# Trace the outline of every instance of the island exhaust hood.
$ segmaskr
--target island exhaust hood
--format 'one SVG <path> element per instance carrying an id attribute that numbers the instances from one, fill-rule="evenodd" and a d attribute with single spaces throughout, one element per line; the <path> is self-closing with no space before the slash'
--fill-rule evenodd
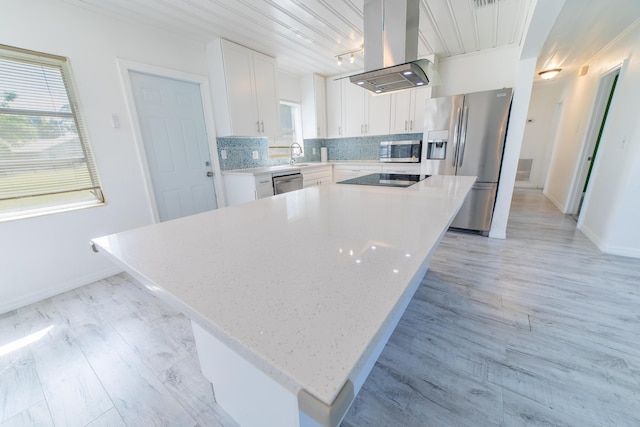
<path id="1" fill-rule="evenodd" d="M 349 77 L 351 82 L 378 94 L 428 85 L 429 80 L 423 69 L 418 63 L 425 60 L 417 60 L 419 21 L 419 0 L 365 0 L 364 7 L 364 64 L 365 72 Z"/>

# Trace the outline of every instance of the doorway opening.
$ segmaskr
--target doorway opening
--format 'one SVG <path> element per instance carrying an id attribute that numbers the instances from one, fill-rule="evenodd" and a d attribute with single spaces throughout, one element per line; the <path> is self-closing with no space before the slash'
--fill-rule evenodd
<path id="1" fill-rule="evenodd" d="M 612 101 L 620 72 L 620 66 L 601 78 L 587 141 L 587 145 L 584 154 L 585 157 L 579 170 L 579 178 L 576 182 L 575 192 L 572 217 L 577 221 L 580 215 L 587 190 L 605 126 L 608 114 Z"/>

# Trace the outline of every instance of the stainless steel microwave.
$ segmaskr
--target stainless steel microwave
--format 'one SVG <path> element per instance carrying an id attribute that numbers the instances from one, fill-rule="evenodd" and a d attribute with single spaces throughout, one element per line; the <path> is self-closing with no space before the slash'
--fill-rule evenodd
<path id="1" fill-rule="evenodd" d="M 379 149 L 381 162 L 416 163 L 420 162 L 422 141 L 420 140 L 402 140 L 398 141 L 384 141 L 380 142 L 380 147 Z"/>

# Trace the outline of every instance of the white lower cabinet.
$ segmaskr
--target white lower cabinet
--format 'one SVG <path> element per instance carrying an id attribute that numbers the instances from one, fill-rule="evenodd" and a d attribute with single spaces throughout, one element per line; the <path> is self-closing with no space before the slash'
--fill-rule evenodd
<path id="1" fill-rule="evenodd" d="M 374 173 L 378 173 L 382 172 L 382 165 L 368 164 L 341 164 L 339 165 L 334 165 L 334 181 L 338 182 Z"/>
<path id="2" fill-rule="evenodd" d="M 227 205 L 230 206 L 255 200 L 266 197 L 274 196 L 272 178 L 271 174 L 256 175 L 246 174 L 229 174 L 223 176 Z"/>
<path id="3" fill-rule="evenodd" d="M 421 173 L 421 166 L 418 162 L 417 164 L 382 164 L 382 173 L 410 174 L 409 175 L 413 174 L 418 175 Z"/>
<path id="4" fill-rule="evenodd" d="M 331 183 L 333 182 L 333 168 L 330 164 L 325 166 L 311 167 L 304 168 L 301 170 L 303 177 L 303 188 Z"/>

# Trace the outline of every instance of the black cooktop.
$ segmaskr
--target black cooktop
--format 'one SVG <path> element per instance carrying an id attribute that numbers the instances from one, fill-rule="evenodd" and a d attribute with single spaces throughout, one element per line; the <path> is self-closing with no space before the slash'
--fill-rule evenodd
<path id="1" fill-rule="evenodd" d="M 375 173 L 372 174 L 346 180 L 338 182 L 338 184 L 345 184 L 366 185 L 379 186 L 402 187 L 408 187 L 431 176 L 429 175 L 401 174 L 393 173 Z"/>

